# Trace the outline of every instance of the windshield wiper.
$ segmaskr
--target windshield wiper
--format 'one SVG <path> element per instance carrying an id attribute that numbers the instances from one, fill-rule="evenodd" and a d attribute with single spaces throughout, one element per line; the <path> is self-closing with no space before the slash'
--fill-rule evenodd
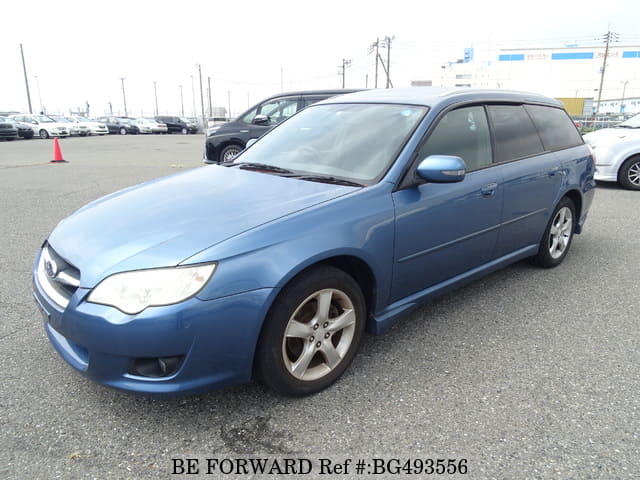
<path id="1" fill-rule="evenodd" d="M 355 182 L 330 176 L 318 175 L 303 175 L 295 178 L 310 181 L 324 183 L 329 183 L 339 185 L 359 187 L 364 187 L 365 185 Z"/>
<path id="2" fill-rule="evenodd" d="M 290 170 L 284 168 L 266 164 L 259 163 L 241 162 L 237 163 L 229 162 L 220 164 L 222 165 L 231 167 L 236 166 L 242 169 L 253 170 L 259 170 L 277 173 L 280 174 L 293 174 Z"/>

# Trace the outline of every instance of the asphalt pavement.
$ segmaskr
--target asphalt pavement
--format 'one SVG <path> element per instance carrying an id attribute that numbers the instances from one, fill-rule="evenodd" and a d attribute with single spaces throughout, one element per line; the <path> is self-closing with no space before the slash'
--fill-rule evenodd
<path id="1" fill-rule="evenodd" d="M 557 269 L 541 270 L 523 261 L 419 308 L 381 337 L 366 336 L 353 363 L 339 383 L 314 396 L 300 399 L 281 398 L 255 383 L 223 389 L 199 396 L 171 399 L 153 399 L 130 395 L 95 384 L 74 371 L 55 353 L 42 328 L 41 317 L 31 297 L 31 269 L 38 247 L 61 219 L 97 197 L 147 180 L 201 166 L 203 136 L 117 136 L 61 139 L 60 143 L 66 164 L 52 164 L 52 140 L 0 142 L 0 352 L 3 370 L 0 385 L 0 477 L 14 479 L 85 478 L 176 478 L 173 459 L 198 458 L 201 476 L 208 478 L 250 478 L 245 475 L 204 475 L 206 459 L 241 458 L 260 455 L 274 460 L 307 458 L 315 462 L 311 475 L 267 476 L 263 478 L 391 478 L 548 479 L 640 479 L 640 194 L 609 185 L 599 186 L 583 234 L 575 237 L 567 258 Z M 368 459 L 392 460 L 467 459 L 467 474 L 410 476 L 405 473 L 374 475 L 370 466 L 357 475 L 352 464 L 347 466 L 347 474 L 319 475 L 317 463 L 321 457 L 333 461 Z"/>

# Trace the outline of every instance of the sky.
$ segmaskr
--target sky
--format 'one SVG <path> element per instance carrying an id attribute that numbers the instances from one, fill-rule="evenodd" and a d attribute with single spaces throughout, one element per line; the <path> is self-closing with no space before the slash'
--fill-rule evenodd
<path id="1" fill-rule="evenodd" d="M 346 86 L 355 88 L 374 87 L 375 57 L 367 51 L 376 38 L 394 37 L 391 43 L 391 76 L 394 87 L 410 86 L 411 80 L 431 79 L 439 65 L 462 58 L 464 47 L 475 47 L 476 56 L 491 55 L 498 48 L 521 48 L 535 46 L 561 47 L 569 43 L 595 42 L 610 29 L 640 45 L 640 0 L 602 0 L 521 2 L 496 0 L 443 2 L 394 0 L 346 1 L 281 0 L 229 2 L 193 0 L 186 2 L 108 0 L 104 2 L 66 0 L 53 9 L 51 1 L 29 0 L 27 10 L 24 2 L 3 1 L 0 58 L 0 111 L 29 111 L 20 49 L 23 45 L 33 111 L 40 111 L 42 104 L 47 112 L 68 114 L 70 110 L 84 109 L 88 101 L 91 116 L 101 116 L 111 108 L 115 114 L 124 114 L 123 85 L 129 116 L 153 115 L 156 95 L 159 114 L 192 114 L 201 110 L 198 64 L 202 73 L 205 110 L 208 110 L 207 87 L 210 78 L 213 106 L 230 107 L 234 116 L 266 97 L 283 91 L 342 87 L 340 71 L 343 60 L 352 60 L 345 72 Z M 384 86 L 382 70 L 377 85 Z M 387 50 L 380 50 L 386 60 Z"/>

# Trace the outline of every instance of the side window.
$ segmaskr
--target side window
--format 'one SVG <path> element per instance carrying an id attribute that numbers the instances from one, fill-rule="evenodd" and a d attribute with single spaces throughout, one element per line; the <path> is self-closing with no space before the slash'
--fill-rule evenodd
<path id="1" fill-rule="evenodd" d="M 258 108 L 258 114 L 269 116 L 270 121 L 269 125 L 274 125 L 282 121 L 296 113 L 298 101 L 297 98 L 288 98 L 284 99 L 278 99 L 262 105 Z"/>
<path id="2" fill-rule="evenodd" d="M 330 97 L 328 95 L 324 95 L 322 96 L 315 96 L 303 97 L 301 108 L 302 109 L 307 107 L 308 106 L 318 102 L 326 99 Z"/>
<path id="3" fill-rule="evenodd" d="M 488 125 L 484 109 L 481 105 L 457 109 L 446 114 L 435 127 L 425 142 L 419 149 L 419 160 L 423 159 L 430 155 L 448 155 L 457 156 L 463 159 L 469 172 L 492 164 L 491 143 Z"/>
<path id="4" fill-rule="evenodd" d="M 522 105 L 490 105 L 488 109 L 494 131 L 496 156 L 496 161 L 501 162 L 508 161 L 531 156 L 542 153 L 545 149 L 530 117 L 524 109 Z"/>
<path id="5" fill-rule="evenodd" d="M 547 150 L 555 151 L 580 145 L 583 143 L 582 139 L 573 122 L 563 109 L 545 106 L 531 105 L 526 105 L 525 108 L 532 118 L 539 133 L 544 145 Z"/>

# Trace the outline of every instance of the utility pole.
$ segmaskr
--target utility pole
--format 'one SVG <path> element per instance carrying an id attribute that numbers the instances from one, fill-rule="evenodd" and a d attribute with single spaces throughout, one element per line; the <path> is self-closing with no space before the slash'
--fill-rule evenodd
<path id="1" fill-rule="evenodd" d="M 30 95 L 28 79 L 25 61 L 24 58 L 23 47 L 21 43 L 20 45 L 21 55 L 22 59 L 24 75 L 27 95 L 29 109 L 29 113 L 33 113 Z"/>
<path id="2" fill-rule="evenodd" d="M 387 49 L 387 62 L 385 70 L 387 75 L 387 79 L 386 88 L 390 88 L 390 86 L 392 87 L 390 76 L 390 58 L 391 44 L 393 39 L 394 41 L 395 37 L 395 36 L 390 37 L 386 35 L 384 44 Z"/>
<path id="3" fill-rule="evenodd" d="M 345 76 L 346 68 L 351 66 L 352 61 L 343 58 L 342 63 L 341 69 L 342 81 L 342 87 L 344 90 L 346 81 Z"/>
<path id="4" fill-rule="evenodd" d="M 179 86 L 180 90 L 181 108 L 181 114 L 183 118 L 185 116 L 184 111 L 183 92 L 183 86 L 181 83 Z"/>
<path id="5" fill-rule="evenodd" d="M 207 125 L 204 107 L 204 100 L 203 89 L 202 80 L 201 65 L 198 63 L 197 65 L 199 73 L 200 93 L 201 106 L 202 126 Z"/>
<path id="6" fill-rule="evenodd" d="M 372 53 L 374 48 L 375 48 L 375 57 L 376 61 L 375 72 L 375 81 L 374 88 L 378 88 L 378 69 L 379 47 L 379 38 L 377 38 L 375 42 L 370 45 L 368 53 L 370 54 Z"/>
<path id="7" fill-rule="evenodd" d="M 213 116 L 212 109 L 212 100 L 211 81 L 211 77 L 208 77 L 208 94 L 209 112 L 209 116 L 212 117 Z"/>
<path id="8" fill-rule="evenodd" d="M 124 107 L 125 117 L 128 116 L 126 100 L 125 91 L 124 80 L 126 79 L 123 77 L 121 77 L 122 91 L 123 97 L 123 101 Z"/>
<path id="9" fill-rule="evenodd" d="M 155 116 L 158 116 L 159 114 L 158 104 L 157 95 L 157 85 L 156 87 L 157 82 L 155 81 L 153 81 L 154 88 L 155 104 Z"/>
<path id="10" fill-rule="evenodd" d="M 230 91 L 228 91 L 228 106 L 229 118 L 231 118 L 231 98 Z"/>
<path id="11" fill-rule="evenodd" d="M 603 85 L 608 54 L 610 42 L 618 40 L 618 34 L 610 31 L 608 31 L 605 37 L 606 46 L 603 60 L 603 64 L 601 68 L 601 73 L 600 84 L 598 92 L 598 96 L 594 118 L 599 112 L 602 94 Z"/>

